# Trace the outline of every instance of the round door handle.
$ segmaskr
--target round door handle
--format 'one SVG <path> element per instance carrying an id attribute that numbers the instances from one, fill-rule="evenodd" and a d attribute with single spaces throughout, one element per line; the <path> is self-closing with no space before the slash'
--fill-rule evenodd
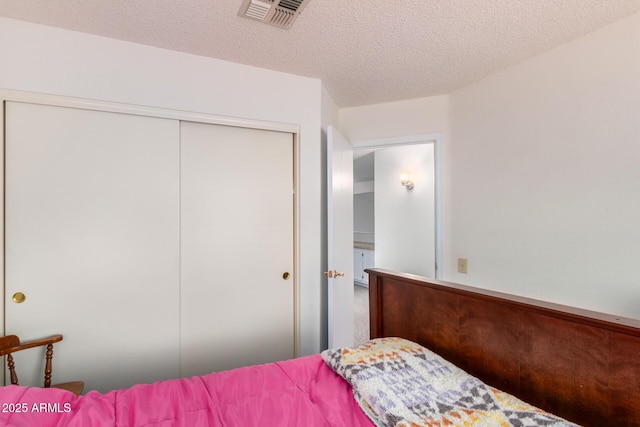
<path id="1" fill-rule="evenodd" d="M 15 303 L 19 304 L 25 301 L 26 300 L 26 296 L 24 293 L 20 292 L 16 292 L 12 297 L 12 299 Z"/>
<path id="2" fill-rule="evenodd" d="M 342 277 L 346 274 L 343 272 L 339 272 L 334 270 L 334 273 L 335 277 Z"/>
<path id="3" fill-rule="evenodd" d="M 291 276 L 292 275 L 288 272 L 285 272 L 282 276 L 284 280 L 288 280 Z"/>

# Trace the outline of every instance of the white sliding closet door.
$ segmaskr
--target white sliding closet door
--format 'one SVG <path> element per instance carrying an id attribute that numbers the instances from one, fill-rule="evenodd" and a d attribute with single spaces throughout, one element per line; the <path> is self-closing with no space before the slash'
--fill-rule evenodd
<path id="1" fill-rule="evenodd" d="M 178 376 L 179 335 L 179 121 L 17 102 L 6 102 L 6 334 L 18 334 L 23 339 L 39 338 L 55 333 L 64 333 L 64 340 L 54 347 L 54 382 L 85 380 L 85 390 L 97 389 L 101 391 Z M 41 351 L 33 350 L 26 360 L 16 360 L 22 384 L 42 384 Z M 21 303 L 12 302 L 12 295 L 23 292 L 27 299 Z"/>
<path id="2" fill-rule="evenodd" d="M 183 122 L 181 128 L 181 375 L 189 376 L 254 364 L 290 358 L 294 356 L 294 290 L 293 253 L 294 247 L 293 198 L 293 136 L 289 133 Z M 285 273 L 292 275 L 287 280 L 282 277 Z"/>

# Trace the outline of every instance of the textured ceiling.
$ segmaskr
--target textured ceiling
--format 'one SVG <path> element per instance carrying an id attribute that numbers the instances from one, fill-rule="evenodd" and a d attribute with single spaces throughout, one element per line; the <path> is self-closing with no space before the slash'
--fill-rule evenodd
<path id="1" fill-rule="evenodd" d="M 640 0 L 310 0 L 291 30 L 285 30 L 239 17 L 238 13 L 242 0 L 0 0 L 0 16 L 22 20 L 271 69 L 321 79 L 340 108 L 450 93 L 465 85 L 599 28 L 640 10 Z"/>

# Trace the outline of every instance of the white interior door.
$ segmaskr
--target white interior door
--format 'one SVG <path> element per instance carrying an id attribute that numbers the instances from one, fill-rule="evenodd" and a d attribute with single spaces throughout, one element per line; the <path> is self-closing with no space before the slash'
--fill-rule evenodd
<path id="1" fill-rule="evenodd" d="M 345 346 L 352 346 L 354 342 L 354 313 L 353 309 L 354 287 L 353 242 L 353 147 L 333 126 L 329 126 L 327 133 L 327 152 L 328 234 L 328 306 L 328 344 L 330 348 Z"/>
<path id="2" fill-rule="evenodd" d="M 87 389 L 103 391 L 178 376 L 178 344 L 179 216 L 179 121 L 17 102 L 7 102 L 5 127 L 6 171 L 5 194 L 6 334 L 15 334 L 26 340 L 61 332 L 65 339 L 54 347 L 53 383 L 84 379 Z M 21 384 L 42 385 L 42 351 L 33 350 L 15 355 Z M 20 291 L 27 296 L 23 303 L 14 303 L 11 297 Z"/>
<path id="3" fill-rule="evenodd" d="M 186 377 L 248 365 L 287 359 L 294 356 L 294 228 L 293 135 L 289 133 L 184 122 L 181 127 L 181 364 L 181 374 Z"/>

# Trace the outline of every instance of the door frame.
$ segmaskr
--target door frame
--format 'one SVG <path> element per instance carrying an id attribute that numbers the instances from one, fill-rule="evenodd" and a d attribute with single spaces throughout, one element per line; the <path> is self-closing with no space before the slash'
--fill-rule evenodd
<path id="1" fill-rule="evenodd" d="M 434 176 L 435 228 L 434 232 L 435 242 L 435 273 L 436 279 L 442 280 L 444 272 L 444 241 L 443 218 L 443 195 L 444 191 L 443 182 L 443 149 L 442 134 L 439 133 L 421 134 L 398 137 L 392 137 L 367 139 L 351 141 L 354 151 L 361 150 L 374 150 L 395 147 L 434 143 Z"/>
<path id="2" fill-rule="evenodd" d="M 9 101 L 98 111 L 203 123 L 243 128 L 266 130 L 288 133 L 292 134 L 293 152 L 293 237 L 293 262 L 294 308 L 293 331 L 294 353 L 296 357 L 301 354 L 300 319 L 299 309 L 300 305 L 300 198 L 299 194 L 300 182 L 300 124 L 275 122 L 246 118 L 234 117 L 211 114 L 97 100 L 6 89 L 0 89 L 0 197 L 1 201 L 0 214 L 0 282 L 3 299 L 0 305 L 0 317 L 2 333 L 6 336 L 6 310 L 7 298 L 5 284 L 5 220 L 4 216 L 5 198 L 5 121 L 5 103 Z M 4 368 L 0 375 L 0 381 L 4 375 Z"/>

